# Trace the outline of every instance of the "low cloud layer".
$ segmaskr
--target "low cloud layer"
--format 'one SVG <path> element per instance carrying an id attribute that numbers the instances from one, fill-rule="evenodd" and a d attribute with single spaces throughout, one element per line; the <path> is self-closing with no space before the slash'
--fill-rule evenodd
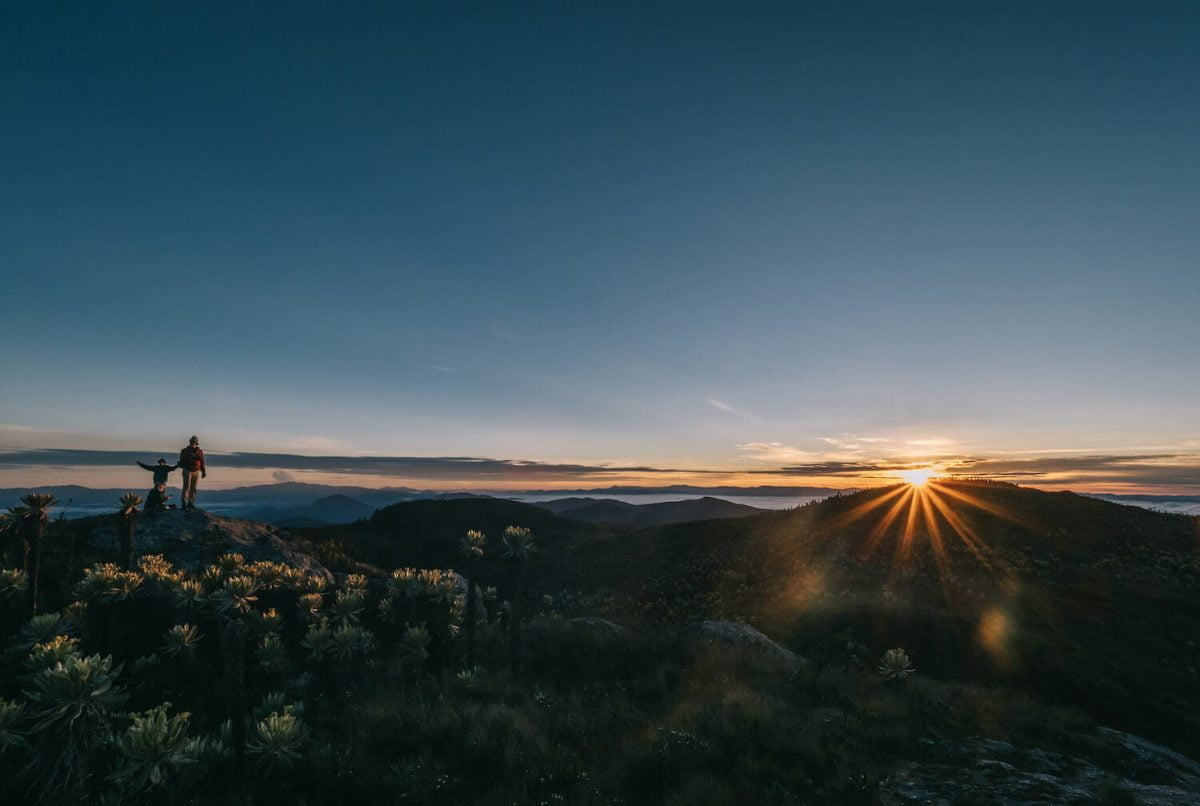
<path id="1" fill-rule="evenodd" d="M 246 453 L 212 454 L 210 463 L 220 467 L 268 470 L 276 481 L 295 480 L 300 472 L 485 485 L 500 482 L 539 482 L 620 483 L 639 477 L 661 478 L 664 484 L 684 476 L 717 479 L 729 484 L 731 477 L 740 477 L 744 484 L 757 484 L 750 479 L 768 477 L 776 484 L 789 477 L 798 483 L 823 478 L 843 484 L 886 483 L 895 479 L 897 471 L 930 464 L 946 475 L 983 477 L 1050 486 L 1083 488 L 1200 490 L 1200 454 L 1162 453 L 1131 455 L 1082 455 L 1026 458 L 953 456 L 872 458 L 864 454 L 832 456 L 800 451 L 778 443 L 752 443 L 738 447 L 771 466 L 737 470 L 547 462 L 479 457 L 318 456 L 276 453 Z M 0 469 L 8 471 L 61 469 L 132 466 L 136 461 L 152 461 L 160 454 L 150 452 L 50 449 L 0 450 Z"/>
<path id="2" fill-rule="evenodd" d="M 362 475 L 405 478 L 423 478 L 446 481 L 526 478 L 551 479 L 599 479 L 632 474 L 690 474 L 727 473 L 719 471 L 628 465 L 573 464 L 476 457 L 417 457 L 317 456 L 263 453 L 210 454 L 210 464 L 236 468 L 272 469 L 277 479 L 294 478 L 289 471 L 310 471 L 331 474 Z M 69 450 L 65 449 L 32 449 L 0 452 L 0 467 L 8 469 L 30 468 L 120 466 L 146 460 L 146 452 Z"/>

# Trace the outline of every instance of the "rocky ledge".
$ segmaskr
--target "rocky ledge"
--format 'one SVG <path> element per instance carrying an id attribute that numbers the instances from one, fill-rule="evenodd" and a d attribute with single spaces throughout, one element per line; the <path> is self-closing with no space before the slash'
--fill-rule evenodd
<path id="1" fill-rule="evenodd" d="M 1200 766 L 1177 752 L 1139 737 L 1106 728 L 1099 728 L 1094 738 L 1105 760 L 1104 769 L 1089 760 L 1041 749 L 1020 749 L 1006 742 L 979 738 L 922 741 L 923 759 L 900 762 L 882 787 L 881 799 L 886 805 L 917 804 L 932 806 L 971 803 L 1008 804 L 1064 804 L 1135 803 L 1144 806 L 1178 806 L 1200 804 Z"/>
<path id="2" fill-rule="evenodd" d="M 293 567 L 328 576 L 329 572 L 318 561 L 288 546 L 286 531 L 268 524 L 214 515 L 202 510 L 171 510 L 165 512 L 140 515 L 136 523 L 135 550 L 136 555 L 161 554 L 181 569 L 198 572 L 222 554 L 235 553 L 242 554 L 249 563 L 263 560 L 283 563 Z M 119 541 L 115 519 L 87 533 L 86 540 L 98 551 L 114 550 Z"/>

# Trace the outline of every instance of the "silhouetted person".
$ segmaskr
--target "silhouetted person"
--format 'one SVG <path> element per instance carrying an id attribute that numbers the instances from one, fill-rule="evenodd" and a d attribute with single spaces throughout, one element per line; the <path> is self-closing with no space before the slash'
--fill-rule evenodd
<path id="1" fill-rule="evenodd" d="M 181 450 L 178 466 L 182 469 L 183 477 L 183 486 L 181 498 L 181 505 L 184 510 L 195 509 L 195 501 L 198 479 L 207 477 L 203 450 L 199 446 L 198 436 L 191 436 L 188 446 Z"/>
<path id="2" fill-rule="evenodd" d="M 167 465 L 166 460 L 161 457 L 156 465 L 148 465 L 139 461 L 137 464 L 144 469 L 153 473 L 153 484 L 156 486 L 161 484 L 165 485 L 171 472 L 180 467 L 180 464 L 171 465 Z"/>
<path id="3" fill-rule="evenodd" d="M 170 496 L 166 492 L 166 487 L 165 483 L 158 483 L 149 492 L 144 507 L 144 511 L 148 513 L 153 513 L 176 509 L 175 505 L 166 503 Z"/>

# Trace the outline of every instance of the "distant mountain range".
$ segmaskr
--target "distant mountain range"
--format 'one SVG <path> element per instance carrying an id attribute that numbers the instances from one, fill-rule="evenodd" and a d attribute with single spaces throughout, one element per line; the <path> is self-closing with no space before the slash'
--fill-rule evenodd
<path id="1" fill-rule="evenodd" d="M 374 488 L 315 484 L 300 482 L 285 482 L 224 489 L 207 489 L 202 482 L 197 500 L 201 507 L 219 514 L 261 520 L 276 524 L 298 526 L 348 522 L 369 516 L 374 510 L 405 501 L 432 499 L 487 498 L 519 498 L 523 496 L 589 496 L 589 502 L 597 503 L 597 494 L 631 496 L 635 495 L 821 497 L 843 492 L 832 488 L 771 486 L 745 487 L 698 487 L 687 485 L 656 487 L 613 486 L 600 490 L 541 491 L 447 492 L 400 487 Z M 72 517 L 98 514 L 114 508 L 119 497 L 128 492 L 144 493 L 151 487 L 148 473 L 144 488 L 92 488 L 75 485 L 58 485 L 0 489 L 0 509 L 15 505 L 28 492 L 47 492 L 59 500 L 58 511 Z M 613 519 L 607 522 L 630 525 L 677 522 L 678 515 L 666 515 L 670 507 L 648 510 L 638 515 L 617 515 L 611 499 L 605 499 Z M 601 518 L 603 508 L 578 514 L 581 519 Z M 733 504 L 723 502 L 726 507 L 722 513 L 704 517 L 731 517 Z M 178 498 L 178 478 L 168 485 L 168 492 Z M 711 509 L 711 503 L 695 511 Z"/>
<path id="2" fill-rule="evenodd" d="M 606 494 L 612 495 L 677 494 L 708 496 L 771 496 L 794 497 L 828 496 L 858 492 L 858 488 L 838 488 L 803 486 L 760 485 L 751 487 L 674 485 L 651 487 L 613 485 L 606 488 L 559 490 L 531 490 L 506 492 L 499 495 L 537 495 L 556 494 L 572 496 Z"/>
<path id="3" fill-rule="evenodd" d="M 218 490 L 200 489 L 199 505 L 214 513 L 245 518 L 293 528 L 348 523 L 371 516 L 377 510 L 400 502 L 432 499 L 437 500 L 538 497 L 562 494 L 563 498 L 526 502 L 572 519 L 592 523 L 640 527 L 760 514 L 763 509 L 723 500 L 721 496 L 776 498 L 845 495 L 853 491 L 819 487 L 770 486 L 742 487 L 702 487 L 686 485 L 655 487 L 611 486 L 602 490 L 473 492 L 444 492 L 401 487 L 377 488 L 288 482 Z M 18 504 L 21 496 L 32 491 L 52 493 L 59 501 L 58 511 L 69 517 L 92 515 L 115 509 L 117 499 L 124 493 L 146 491 L 121 488 L 97 489 L 74 485 L 0 489 L 0 509 Z M 1189 514 L 1200 514 L 1200 496 L 1174 495 L 1096 494 L 1090 497 L 1152 509 Z M 690 497 L 685 500 L 639 504 L 606 496 L 674 495 Z M 169 492 L 178 496 L 178 487 L 169 484 Z"/>
<path id="4" fill-rule="evenodd" d="M 253 511 L 243 516 L 247 520 L 261 521 L 286 527 L 296 528 L 348 523 L 370 517 L 377 508 L 349 496 L 338 494 L 320 498 L 308 505 L 282 508 L 271 507 Z"/>
<path id="5" fill-rule="evenodd" d="M 703 498 L 647 504 L 634 504 L 619 500 L 574 497 L 534 504 L 566 518 L 598 524 L 611 524 L 641 528 L 645 527 L 704 520 L 745 517 L 761 514 L 770 510 L 734 503 L 717 498 L 707 496 Z"/>

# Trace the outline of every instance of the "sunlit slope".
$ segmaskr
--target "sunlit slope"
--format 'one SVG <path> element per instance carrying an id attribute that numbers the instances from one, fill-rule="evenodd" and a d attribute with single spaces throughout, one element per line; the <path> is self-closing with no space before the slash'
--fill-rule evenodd
<path id="1" fill-rule="evenodd" d="M 920 488 L 905 484 L 834 499 L 792 511 L 739 520 L 670 526 L 581 543 L 560 563 L 571 584 L 611 586 L 632 617 L 664 622 L 717 616 L 744 618 L 803 653 L 819 654 L 830 640 L 862 642 L 873 651 L 896 645 L 910 650 L 923 673 L 974 680 L 1005 681 L 1035 690 L 1045 698 L 1086 704 L 1095 717 L 1169 739 L 1197 743 L 1200 654 L 1200 520 L 1113 504 L 1082 496 L 983 482 L 932 482 Z"/>

